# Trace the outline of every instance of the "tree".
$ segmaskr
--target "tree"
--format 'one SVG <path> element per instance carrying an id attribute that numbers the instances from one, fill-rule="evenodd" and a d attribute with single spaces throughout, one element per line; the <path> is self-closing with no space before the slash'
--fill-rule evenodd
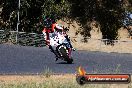
<path id="1" fill-rule="evenodd" d="M 100 28 L 103 35 L 103 38 L 106 38 L 111 40 L 116 39 L 117 39 L 118 35 L 117 30 L 118 32 L 118 29 L 124 25 L 125 24 L 123 24 L 126 17 L 125 12 L 127 9 L 124 9 L 129 6 L 131 0 L 125 0 L 126 1 L 128 2 L 126 3 L 124 3 L 124 0 L 72 0 L 73 1 L 69 1 L 72 3 L 72 18 L 73 18 L 79 22 L 79 24 L 80 22 L 83 28 L 83 31 L 81 31 L 81 34 L 85 36 L 84 37 L 90 36 L 89 32 L 91 29 L 88 23 L 89 23 L 93 20 L 97 21 L 100 25 Z M 123 6 L 125 5 L 124 4 L 129 5 L 128 6 Z"/>
<path id="2" fill-rule="evenodd" d="M 106 38 L 111 40 L 119 38 L 118 37 L 118 32 L 117 34 L 118 29 L 126 24 L 129 25 L 131 25 L 131 19 L 128 13 L 132 14 L 132 0 L 21 0 L 20 19 L 20 23 L 21 23 L 19 27 L 20 31 L 33 32 L 41 32 L 42 29 L 44 25 L 43 22 L 45 19 L 45 17 L 51 16 L 53 15 L 58 17 L 55 19 L 60 19 L 64 17 L 66 17 L 69 19 L 75 20 L 80 24 L 81 28 L 80 27 L 81 32 L 80 32 L 84 37 L 85 38 L 90 35 L 89 31 L 90 33 L 91 28 L 89 25 L 93 20 L 99 23 L 101 31 L 103 35 L 103 38 Z M 2 0 L 1 5 L 2 3 L 3 8 L 1 16 L 5 24 L 9 23 L 10 28 L 14 30 L 16 29 L 18 5 L 18 0 Z"/>
<path id="3" fill-rule="evenodd" d="M 61 18 L 67 15 L 67 13 L 69 9 L 68 1 L 66 0 L 21 0 L 20 16 L 20 20 L 19 31 L 34 32 L 41 32 L 43 26 L 42 22 L 43 24 L 44 17 L 49 16 L 54 13 L 54 15 L 56 15 L 60 18 Z M 3 6 L 2 4 L 3 7 L 1 16 L 3 21 L 6 25 L 8 23 L 11 25 L 9 25 L 12 30 L 15 30 L 16 29 L 17 19 L 18 4 L 18 0 L 3 0 L 2 2 Z"/>

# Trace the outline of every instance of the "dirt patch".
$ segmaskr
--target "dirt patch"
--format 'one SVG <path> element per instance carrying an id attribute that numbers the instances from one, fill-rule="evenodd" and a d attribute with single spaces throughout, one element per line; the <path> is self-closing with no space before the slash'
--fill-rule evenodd
<path id="1" fill-rule="evenodd" d="M 78 50 L 82 50 L 95 51 L 110 52 L 126 53 L 132 53 L 132 40 L 130 36 L 129 31 L 126 29 L 121 28 L 118 32 L 118 41 L 116 40 L 117 41 L 113 41 L 115 42 L 114 46 L 108 45 L 105 44 L 102 39 L 102 34 L 99 28 L 97 28 L 91 24 L 92 26 L 92 30 L 90 31 L 91 37 L 88 39 L 86 40 L 89 42 L 85 43 L 83 41 L 84 37 L 81 35 L 80 34 L 76 35 L 74 34 L 78 31 L 79 27 L 79 26 L 75 21 L 71 24 L 67 24 L 68 22 L 65 23 L 61 21 L 58 22 L 66 26 L 67 28 L 68 26 L 70 30 L 69 30 L 68 34 L 71 38 L 72 43 L 74 47 Z"/>
<path id="2" fill-rule="evenodd" d="M 48 78 L 43 75 L 1 75 L 0 78 L 0 82 L 3 83 L 8 83 L 6 84 L 15 83 L 22 83 L 20 82 L 24 83 L 31 82 L 36 82 L 41 83 L 52 79 L 55 80 L 68 80 L 70 78 L 71 79 L 75 78 L 75 75 L 71 75 L 67 74 L 68 75 L 52 75 L 49 77 Z"/>

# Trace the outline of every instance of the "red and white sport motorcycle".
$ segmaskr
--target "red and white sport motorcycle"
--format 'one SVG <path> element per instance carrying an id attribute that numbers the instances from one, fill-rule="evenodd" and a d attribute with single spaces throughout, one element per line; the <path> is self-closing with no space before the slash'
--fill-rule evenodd
<path id="1" fill-rule="evenodd" d="M 59 57 L 59 59 L 61 59 L 65 61 L 69 64 L 71 64 L 73 61 L 71 54 L 72 52 L 72 48 L 70 46 L 70 42 L 69 44 L 70 40 L 69 42 L 68 40 L 63 34 L 63 32 L 56 32 L 54 33 L 53 33 L 50 40 L 51 46 L 54 46 L 55 48 L 55 50 Z"/>

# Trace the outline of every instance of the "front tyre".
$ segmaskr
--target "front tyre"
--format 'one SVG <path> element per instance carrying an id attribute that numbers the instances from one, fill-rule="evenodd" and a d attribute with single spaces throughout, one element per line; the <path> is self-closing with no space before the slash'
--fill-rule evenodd
<path id="1" fill-rule="evenodd" d="M 68 52 L 67 48 L 63 45 L 62 44 L 59 48 L 59 51 L 62 56 L 64 59 L 65 62 L 66 60 L 68 64 L 72 64 L 73 60 L 74 59 L 70 58 L 69 59 Z"/>
<path id="2" fill-rule="evenodd" d="M 67 47 L 61 46 L 59 48 L 60 53 L 64 59 L 65 60 L 66 60 L 70 57 L 67 55 L 67 49 L 65 48 Z"/>
<path id="3" fill-rule="evenodd" d="M 67 61 L 68 64 L 72 64 L 73 60 L 72 58 L 69 58 Z"/>

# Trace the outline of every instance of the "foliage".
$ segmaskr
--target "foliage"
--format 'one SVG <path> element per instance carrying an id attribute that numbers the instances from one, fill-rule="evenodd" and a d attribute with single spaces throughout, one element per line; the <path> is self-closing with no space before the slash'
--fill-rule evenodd
<path id="1" fill-rule="evenodd" d="M 68 6 L 69 6 L 67 1 L 65 0 L 59 0 L 61 1 L 57 0 L 21 0 L 21 6 L 19 12 L 20 10 L 20 20 L 19 31 L 34 32 L 41 32 L 41 31 L 43 27 L 43 20 L 45 20 L 44 16 L 45 17 L 51 15 L 51 14 L 61 16 L 59 17 L 63 17 L 66 16 L 69 9 L 68 10 Z M 9 26 L 8 28 L 12 28 L 10 29 L 14 30 L 16 29 L 17 19 L 18 4 L 18 0 L 12 0 L 14 1 L 8 0 L 2 2 L 4 3 L 0 5 L 4 6 L 3 7 L 1 15 L 3 22 L 4 23 L 9 25 L 5 25 L 6 27 Z"/>
<path id="2" fill-rule="evenodd" d="M 81 23 L 82 27 L 84 28 L 82 32 L 81 30 L 81 34 L 85 35 L 83 36 L 85 37 L 90 36 L 89 33 L 89 32 L 91 29 L 91 27 L 89 25 L 93 20 L 98 22 L 100 24 L 100 28 L 103 35 L 103 38 L 112 39 L 117 39 L 117 33 L 118 35 L 117 31 L 119 28 L 123 26 L 124 20 L 126 18 L 125 11 L 128 9 L 124 9 L 128 6 L 125 6 L 124 7 L 123 0 L 94 0 L 88 1 L 90 0 L 83 0 L 85 1 L 80 0 L 76 1 L 77 0 L 72 0 L 71 3 L 73 3 L 72 10 L 72 17 L 80 23 Z M 128 1 L 127 5 L 130 3 Z"/>
<path id="3" fill-rule="evenodd" d="M 42 76 L 46 76 L 44 77 L 48 78 L 53 74 L 52 70 L 48 67 L 46 65 L 44 72 L 43 71 Z"/>
<path id="4" fill-rule="evenodd" d="M 103 38 L 106 38 L 112 40 L 112 39 L 116 39 L 118 38 L 118 34 L 117 32 L 119 28 L 125 25 L 126 26 L 128 26 L 132 24 L 131 17 L 130 19 L 130 14 L 132 14 L 132 1 L 130 0 L 21 0 L 20 16 L 20 20 L 19 31 L 34 32 L 36 32 L 41 33 L 41 32 L 43 28 L 45 19 L 49 18 L 47 17 L 52 17 L 56 19 L 60 19 L 64 17 L 66 17 L 69 19 L 75 20 L 80 24 L 81 28 L 79 29 L 82 31 L 78 33 L 81 33 L 85 38 L 88 36 L 92 36 L 90 35 L 90 31 L 91 29 L 90 24 L 92 21 L 96 21 L 100 26 L 101 31 L 103 35 Z M 16 28 L 17 18 L 18 4 L 18 0 L 2 0 L 0 4 L 3 8 L 2 10 L 1 17 L 3 21 L 3 26 L 0 26 L 2 28 L 10 29 L 15 30 Z"/>

